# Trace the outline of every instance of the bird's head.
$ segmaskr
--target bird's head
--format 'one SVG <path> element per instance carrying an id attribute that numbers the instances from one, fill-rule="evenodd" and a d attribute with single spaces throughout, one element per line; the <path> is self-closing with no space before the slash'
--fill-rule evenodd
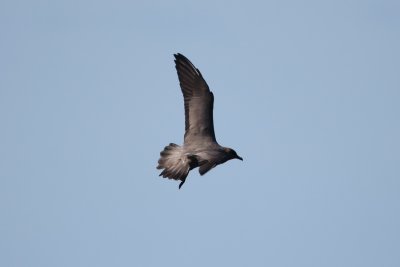
<path id="1" fill-rule="evenodd" d="M 224 148 L 224 149 L 227 154 L 229 159 L 238 159 L 242 161 L 243 161 L 243 158 L 239 156 L 238 155 L 235 150 L 234 150 L 230 148 Z"/>

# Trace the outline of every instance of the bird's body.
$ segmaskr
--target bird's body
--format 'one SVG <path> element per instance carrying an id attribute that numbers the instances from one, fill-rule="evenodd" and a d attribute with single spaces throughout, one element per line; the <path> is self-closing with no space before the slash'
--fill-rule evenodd
<path id="1" fill-rule="evenodd" d="M 217 142 L 215 137 L 213 119 L 213 106 L 214 98 L 213 94 L 209 89 L 199 70 L 185 57 L 180 54 L 175 54 L 175 59 L 176 67 L 180 84 L 184 98 L 185 114 L 185 128 L 184 143 L 182 147 L 172 143 L 165 147 L 158 162 L 157 169 L 163 169 L 160 176 L 181 181 L 179 188 L 183 185 L 190 170 L 199 166 L 199 172 L 202 176 L 211 169 L 218 165 L 235 158 L 242 160 L 233 149 L 220 146 Z"/>

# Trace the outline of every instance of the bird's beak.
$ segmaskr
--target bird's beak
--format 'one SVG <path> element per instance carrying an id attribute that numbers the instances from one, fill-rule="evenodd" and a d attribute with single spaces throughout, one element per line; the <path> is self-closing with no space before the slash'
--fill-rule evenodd
<path id="1" fill-rule="evenodd" d="M 241 160 L 242 162 L 243 160 L 243 158 L 239 156 L 237 156 L 237 159 Z"/>

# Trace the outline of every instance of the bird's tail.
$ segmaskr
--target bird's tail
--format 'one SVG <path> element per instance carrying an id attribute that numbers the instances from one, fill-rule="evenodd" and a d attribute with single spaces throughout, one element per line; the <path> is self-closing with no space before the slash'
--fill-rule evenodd
<path id="1" fill-rule="evenodd" d="M 158 160 L 158 164 L 157 169 L 163 169 L 160 175 L 166 178 L 178 180 L 182 181 L 179 188 L 183 185 L 190 170 L 193 165 L 195 158 L 187 155 L 184 155 L 182 147 L 172 143 L 165 147 L 163 151 L 160 152 L 160 159 Z"/>

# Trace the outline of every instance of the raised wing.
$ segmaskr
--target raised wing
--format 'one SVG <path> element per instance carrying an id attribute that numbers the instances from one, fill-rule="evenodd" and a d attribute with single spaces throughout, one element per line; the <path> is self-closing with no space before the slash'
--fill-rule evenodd
<path id="1" fill-rule="evenodd" d="M 206 82 L 203 78 L 199 70 L 184 56 L 178 53 L 174 55 L 175 57 L 175 62 L 181 89 L 184 97 L 185 115 L 185 131 L 184 142 L 186 146 L 192 143 L 203 142 L 216 142 L 213 121 L 213 105 L 214 99 L 213 94 L 210 90 Z"/>

